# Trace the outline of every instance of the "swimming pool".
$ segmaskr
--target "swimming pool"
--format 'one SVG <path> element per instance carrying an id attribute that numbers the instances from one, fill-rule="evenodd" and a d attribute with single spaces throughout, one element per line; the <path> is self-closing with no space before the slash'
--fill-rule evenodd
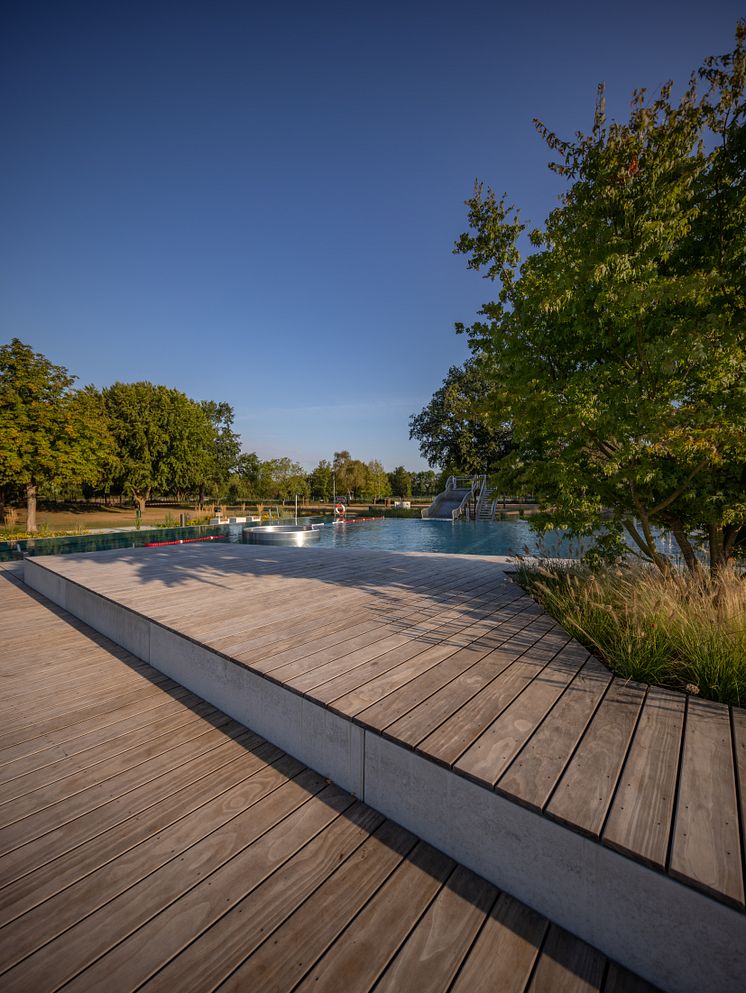
<path id="1" fill-rule="evenodd" d="M 569 541 L 562 532 L 550 532 L 539 541 L 529 528 L 528 521 L 521 519 L 497 522 L 479 522 L 406 519 L 385 519 L 346 525 L 333 525 L 329 518 L 305 518 L 298 518 L 298 523 L 323 523 L 318 547 L 357 548 L 425 552 L 491 555 L 534 554 L 539 552 L 556 557 L 577 557 L 581 550 L 578 540 Z M 224 525 L 183 528 L 153 529 L 53 538 L 37 538 L 32 540 L 0 543 L 0 562 L 29 555 L 66 554 L 118 548 L 138 547 L 150 542 L 176 541 L 182 538 L 221 536 L 232 542 L 241 542 L 244 525 Z"/>

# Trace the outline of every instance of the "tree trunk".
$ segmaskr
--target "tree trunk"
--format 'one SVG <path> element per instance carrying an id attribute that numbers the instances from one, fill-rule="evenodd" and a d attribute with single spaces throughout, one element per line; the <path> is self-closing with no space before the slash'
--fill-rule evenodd
<path id="1" fill-rule="evenodd" d="M 708 538 L 710 558 L 710 575 L 713 580 L 719 579 L 733 564 L 725 538 L 724 529 L 716 524 L 709 524 L 708 529 Z"/>
<path id="2" fill-rule="evenodd" d="M 0 485 L 0 525 L 4 525 L 5 521 L 5 487 Z"/>
<path id="3" fill-rule="evenodd" d="M 204 510 L 206 497 L 205 487 L 204 484 L 200 484 L 199 491 L 199 510 Z"/>
<path id="4" fill-rule="evenodd" d="M 136 509 L 142 514 L 144 513 L 146 505 L 146 496 L 142 494 L 133 493 L 133 500 L 135 504 Z"/>
<path id="5" fill-rule="evenodd" d="M 26 532 L 33 533 L 38 530 L 37 525 L 37 488 L 36 484 L 30 483 L 26 485 L 27 515 Z"/>
<path id="6" fill-rule="evenodd" d="M 684 558 L 688 571 L 693 574 L 697 573 L 701 567 L 700 563 L 697 558 L 693 547 L 686 534 L 680 521 L 672 521 L 670 524 L 672 532 Z"/>

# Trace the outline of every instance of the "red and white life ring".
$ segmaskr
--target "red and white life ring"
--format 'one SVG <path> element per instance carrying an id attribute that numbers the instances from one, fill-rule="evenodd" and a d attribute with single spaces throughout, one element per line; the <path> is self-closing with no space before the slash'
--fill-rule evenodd
<path id="1" fill-rule="evenodd" d="M 343 503 L 336 504 L 334 509 L 335 515 L 340 516 L 344 515 L 346 512 L 346 508 Z"/>

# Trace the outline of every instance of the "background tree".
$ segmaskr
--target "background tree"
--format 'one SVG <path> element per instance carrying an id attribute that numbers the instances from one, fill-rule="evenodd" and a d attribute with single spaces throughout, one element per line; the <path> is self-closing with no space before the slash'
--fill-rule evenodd
<path id="1" fill-rule="evenodd" d="M 389 481 L 392 495 L 402 498 L 410 497 L 412 493 L 412 475 L 402 466 L 397 466 L 389 475 Z"/>
<path id="2" fill-rule="evenodd" d="M 269 460 L 263 464 L 263 471 L 268 475 L 268 481 L 264 485 L 268 491 L 264 495 L 284 501 L 289 499 L 293 499 L 296 494 L 300 497 L 306 499 L 309 487 L 303 467 L 287 457 L 277 459 Z"/>
<path id="3" fill-rule="evenodd" d="M 214 429 L 207 415 L 200 405 L 179 391 L 146 382 L 129 384 L 117 383 L 103 391 L 104 402 L 118 451 L 117 481 L 121 491 L 130 494 L 140 512 L 145 509 L 146 502 L 154 492 L 169 493 L 194 491 L 210 473 L 213 455 Z"/>
<path id="4" fill-rule="evenodd" d="M 366 486 L 374 504 L 379 499 L 390 495 L 391 491 L 389 478 L 382 464 L 379 460 L 371 460 L 367 465 L 367 479 Z"/>
<path id="5" fill-rule="evenodd" d="M 452 366 L 442 385 L 419 414 L 411 416 L 409 438 L 418 440 L 420 452 L 430 465 L 451 469 L 456 473 L 470 474 L 495 471 L 500 462 L 512 449 L 510 425 L 496 417 L 491 405 L 492 386 L 479 363 L 468 360 L 462 367 Z"/>
<path id="6" fill-rule="evenodd" d="M 568 181 L 568 189 L 542 229 L 530 233 L 535 251 L 521 265 L 516 242 L 523 228 L 516 211 L 478 185 L 468 203 L 470 231 L 461 236 L 455 250 L 469 256 L 467 265 L 502 283 L 497 300 L 483 306 L 480 320 L 466 330 L 481 370 L 491 384 L 490 405 L 494 421 L 512 420 L 517 447 L 503 476 L 512 483 L 535 490 L 549 510 L 542 522 L 588 533 L 603 522 L 603 509 L 611 509 L 610 537 L 617 541 L 624 527 L 639 553 L 665 570 L 668 562 L 656 547 L 654 527 L 672 532 L 689 566 L 697 569 L 694 550 L 698 535 L 706 534 L 712 573 L 725 569 L 746 520 L 746 247 L 746 106 L 744 99 L 746 25 L 739 24 L 735 51 L 707 61 L 676 105 L 669 83 L 651 103 L 638 90 L 627 124 L 607 123 L 601 89 L 592 132 L 565 142 L 537 122 L 538 129 L 558 159 L 551 167 Z"/>
<path id="7" fill-rule="evenodd" d="M 332 499 L 332 466 L 330 462 L 322 459 L 309 475 L 308 480 L 311 496 L 319 500 L 326 502 Z"/>
<path id="8" fill-rule="evenodd" d="M 212 428 L 212 437 L 206 458 L 203 463 L 206 475 L 199 483 L 199 498 L 200 508 L 204 506 L 207 490 L 218 490 L 226 486 L 231 475 L 236 472 L 241 452 L 241 444 L 239 435 L 233 431 L 234 411 L 231 405 L 225 402 L 203 401 L 200 404 Z"/>
<path id="9" fill-rule="evenodd" d="M 246 494 L 247 498 L 261 497 L 260 487 L 261 481 L 261 463 L 255 452 L 249 453 L 241 453 L 237 461 L 236 470 L 236 475 L 242 480 L 243 490 Z"/>
<path id="10" fill-rule="evenodd" d="M 348 500 L 353 500 L 354 494 L 366 489 L 368 481 L 368 470 L 366 464 L 359 460 L 353 459 L 348 451 L 334 452 L 333 472 L 336 478 L 336 493 L 339 495 L 343 493 L 347 495 Z"/>
<path id="11" fill-rule="evenodd" d="M 439 491 L 438 486 L 438 475 L 432 470 L 426 470 L 412 473 L 412 491 L 415 496 L 433 496 Z"/>
<path id="12" fill-rule="evenodd" d="M 0 483 L 22 488 L 27 504 L 27 531 L 37 531 L 36 506 L 39 485 L 98 483 L 113 460 L 113 444 L 98 394 L 92 386 L 79 391 L 71 389 L 75 379 L 64 367 L 54 364 L 15 337 L 10 344 L 0 347 Z"/>

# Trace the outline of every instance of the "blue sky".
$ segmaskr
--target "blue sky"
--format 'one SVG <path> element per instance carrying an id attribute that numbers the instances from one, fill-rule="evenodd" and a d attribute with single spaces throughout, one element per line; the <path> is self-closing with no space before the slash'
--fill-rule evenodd
<path id="1" fill-rule="evenodd" d="M 0 110 L 4 148 L 0 164 L 0 341 L 16 336 L 96 386 L 145 379 L 177 387 L 196 399 L 226 400 L 234 406 L 244 447 L 264 458 L 288 455 L 309 467 L 343 447 L 359 458 L 424 468 L 415 443 L 408 440 L 408 417 L 426 403 L 450 367 L 466 358 L 465 344 L 452 332 L 455 320 L 470 321 L 492 289 L 450 252 L 465 223 L 464 202 L 477 176 L 510 196 L 530 222 L 541 223 L 561 189 L 531 122 L 536 115 L 561 135 L 591 127 L 596 83 L 606 81 L 608 113 L 624 117 L 633 87 L 656 89 L 670 77 L 683 83 L 706 55 L 731 50 L 740 3 L 538 4 L 381 2 L 377 4 L 213 2 L 21 2 L 5 3 L 0 28 Z"/>

